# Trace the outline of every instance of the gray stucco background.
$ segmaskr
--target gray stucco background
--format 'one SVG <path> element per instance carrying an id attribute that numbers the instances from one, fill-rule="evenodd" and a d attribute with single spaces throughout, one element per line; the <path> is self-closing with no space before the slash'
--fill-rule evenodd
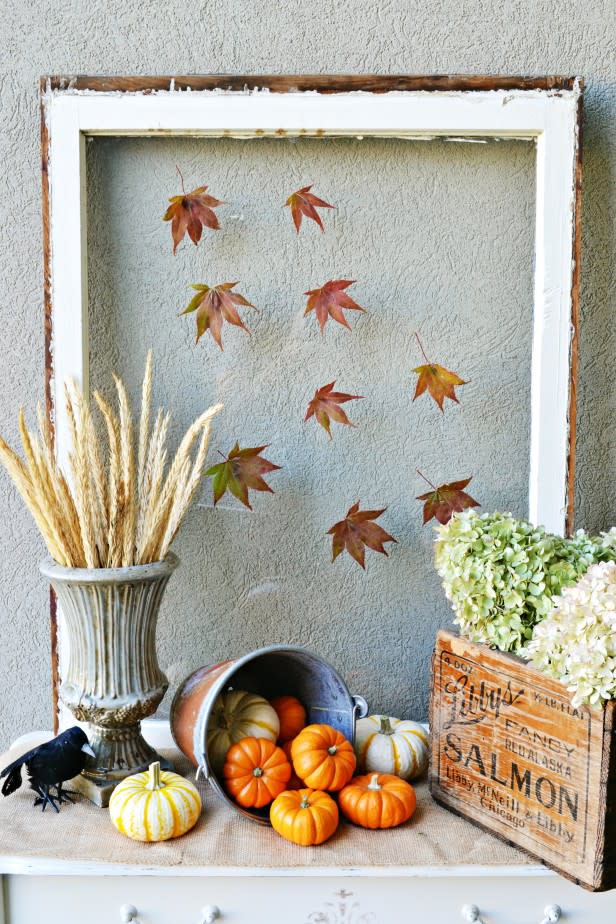
<path id="1" fill-rule="evenodd" d="M 533 182 L 531 151 L 522 145 L 393 147 L 378 182 L 391 191 L 403 179 L 412 215 L 366 227 L 359 208 L 328 217 L 328 235 L 308 228 L 302 248 L 274 209 L 263 233 L 277 245 L 259 265 L 256 223 L 264 211 L 259 197 L 278 196 L 276 172 L 258 166 L 275 142 L 254 143 L 252 176 L 220 215 L 221 220 L 245 210 L 240 248 L 231 232 L 171 257 L 167 229 L 156 219 L 147 234 L 139 234 L 147 215 L 158 216 L 175 187 L 174 163 L 188 164 L 188 177 L 229 198 L 230 179 L 248 168 L 224 142 L 211 162 L 197 144 L 95 142 L 88 158 L 92 184 L 91 271 L 94 381 L 120 370 L 135 391 L 147 345 L 152 342 L 161 374 L 158 398 L 178 407 L 180 424 L 204 401 L 222 396 L 229 408 L 212 446 L 226 450 L 230 440 L 272 442 L 270 458 L 285 467 L 270 479 L 277 495 L 258 498 L 253 515 L 230 509 L 196 508 L 177 547 L 189 580 L 176 578 L 161 618 L 161 660 L 173 681 L 203 661 L 270 641 L 294 641 L 322 651 L 346 673 L 355 691 L 368 686 L 374 708 L 425 708 L 426 667 L 435 625 L 448 619 L 433 576 L 427 589 L 417 576 L 429 575 L 429 534 L 418 526 L 416 463 L 439 475 L 484 474 L 483 507 L 506 506 L 523 513 L 526 489 L 503 436 L 505 423 L 514 434 L 516 451 L 525 452 L 523 384 L 528 367 L 528 318 L 531 278 Z M 611 318 L 616 260 L 613 220 L 616 95 L 616 13 L 610 2 L 408 3 L 296 3 L 196 2 L 92 3 L 3 5 L 0 69 L 0 209 L 3 232 L 0 243 L 4 360 L 0 367 L 0 433 L 14 443 L 19 404 L 32 411 L 43 390 L 42 276 L 37 85 L 43 73 L 577 73 L 586 80 L 583 285 L 576 522 L 594 531 L 614 522 L 614 396 L 610 377 L 616 346 Z M 0 480 L 0 517 L 4 526 L 0 559 L 0 747 L 23 731 L 51 724 L 47 592 L 36 568 L 44 547 L 4 476 Z M 244 293 L 264 311 L 246 319 L 254 334 L 230 330 L 221 355 L 208 339 L 194 348 L 192 319 L 174 317 L 191 283 L 207 272 L 225 273 L 231 258 Z M 382 522 L 399 540 L 389 560 L 371 555 L 365 576 L 351 560 L 329 565 L 324 530 L 360 493 L 365 503 L 391 506 Z M 411 406 L 412 327 L 430 324 L 425 345 L 447 343 L 447 365 L 474 381 L 463 389 L 464 412 L 450 404 L 444 421 L 426 399 Z M 330 178 L 340 201 L 351 201 L 350 175 L 383 158 L 376 141 L 361 159 L 346 142 L 276 148 L 277 166 L 306 183 L 305 164 Z M 301 317 L 301 293 L 334 274 L 339 255 L 345 259 L 343 274 L 358 279 L 354 295 L 371 313 L 351 318 L 354 332 L 327 329 L 324 344 Z M 292 404 L 301 411 L 315 386 L 337 377 L 342 388 L 368 397 L 349 406 L 358 431 L 337 428 L 334 443 L 290 413 Z M 316 356 L 321 358 L 311 378 L 289 380 L 290 395 L 249 414 L 245 407 L 236 364 L 268 399 L 281 380 Z M 334 451 L 349 459 L 353 478 L 335 474 L 335 517 L 328 497 L 318 500 L 318 471 Z M 496 355 L 506 355 L 514 373 L 488 402 L 476 379 L 497 384 L 497 369 L 486 358 L 497 331 Z M 301 552 L 291 557 L 271 552 L 288 517 L 304 532 Z M 442 471 L 446 440 L 456 443 L 455 471 Z M 397 297 L 378 310 L 382 274 Z M 123 215 L 127 195 L 139 189 L 139 209 Z M 459 332 L 477 339 L 474 354 L 464 351 Z M 154 264 L 145 281 L 139 275 L 147 258 Z M 403 435 L 402 473 L 394 461 Z M 385 262 L 371 242 L 392 250 Z M 374 411 L 391 403 L 391 419 Z M 292 286 L 300 293 L 299 304 L 290 302 Z M 428 614 L 418 600 L 434 602 Z"/>
<path id="2" fill-rule="evenodd" d="M 209 482 L 176 545 L 183 565 L 169 585 L 160 623 L 159 654 L 173 688 L 195 668 L 272 643 L 303 645 L 332 661 L 375 711 L 425 718 L 430 647 L 437 627 L 448 622 L 447 605 L 432 565 L 433 529 L 424 525 L 416 496 L 427 490 L 415 467 L 439 483 L 474 476 L 469 488 L 486 509 L 527 510 L 529 382 L 532 287 L 532 238 L 520 231 L 533 225 L 534 146 L 521 142 L 480 145 L 366 139 L 213 141 L 95 139 L 88 147 L 91 385 L 109 390 L 109 368 L 119 371 L 136 397 L 146 346 L 152 344 L 156 367 L 156 402 L 170 402 L 178 430 L 216 399 L 226 407 L 215 426 L 210 455 L 212 465 L 238 440 L 242 446 L 270 444 L 265 455 L 283 468 L 269 477 L 275 495 L 254 495 L 252 514 L 226 496 L 214 510 Z M 222 354 L 207 334 L 195 347 L 195 316 L 177 317 L 192 293 L 188 283 L 233 280 L 260 310 L 242 312 L 252 335 L 224 327 Z M 160 221 L 165 201 L 179 187 L 174 164 L 180 164 L 190 188 L 204 182 L 229 204 L 218 209 L 222 232 L 206 232 L 198 249 L 186 242 L 172 255 L 169 226 Z M 380 522 L 399 540 L 386 558 L 368 552 L 365 573 L 346 554 L 332 565 L 329 529 L 358 498 L 366 508 L 388 508 Z M 471 381 L 459 389 L 461 405 L 449 403 L 443 415 L 426 395 L 413 404 L 414 367 L 424 362 L 412 332 L 418 329 L 430 354 Z M 332 278 L 356 279 L 349 291 L 368 311 L 363 315 L 349 311 L 352 333 L 330 321 L 321 336 L 314 315 L 304 318 L 305 292 Z M 314 389 L 335 379 L 341 390 L 365 396 L 346 408 L 357 429 L 334 426 L 331 442 L 314 421 L 302 422 Z M 325 216 L 325 234 L 306 222 L 297 236 L 284 203 L 288 192 L 315 179 L 315 190 L 338 203 L 337 211 Z"/>

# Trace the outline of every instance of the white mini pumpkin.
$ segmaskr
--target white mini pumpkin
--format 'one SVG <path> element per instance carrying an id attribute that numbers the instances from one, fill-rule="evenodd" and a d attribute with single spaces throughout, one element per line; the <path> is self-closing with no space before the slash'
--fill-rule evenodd
<path id="1" fill-rule="evenodd" d="M 405 780 L 415 779 L 424 772 L 428 764 L 428 734 L 423 725 L 417 722 L 379 715 L 373 715 L 358 720 L 356 725 L 355 748 L 359 766 L 363 772 L 375 772 L 395 775 Z"/>
<path id="2" fill-rule="evenodd" d="M 263 697 L 253 693 L 237 690 L 230 690 L 220 694 L 213 706 L 208 720 L 207 743 L 208 760 L 214 772 L 218 774 L 222 771 L 229 748 L 243 738 L 249 737 L 264 738 L 276 742 L 280 729 L 280 723 L 276 711 Z"/>
<path id="3" fill-rule="evenodd" d="M 201 800 L 195 785 L 175 772 L 161 771 L 159 761 L 150 765 L 149 770 L 130 776 L 120 782 L 111 795 L 109 803 L 110 818 L 118 831 L 132 839 L 147 842 L 157 842 L 180 836 L 194 826 L 201 812 Z"/>

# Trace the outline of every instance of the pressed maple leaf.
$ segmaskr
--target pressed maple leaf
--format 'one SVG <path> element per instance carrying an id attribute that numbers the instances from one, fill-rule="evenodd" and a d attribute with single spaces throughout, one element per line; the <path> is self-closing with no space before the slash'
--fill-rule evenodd
<path id="1" fill-rule="evenodd" d="M 235 306 L 249 307 L 258 310 L 242 295 L 232 290 L 239 282 L 227 282 L 211 287 L 205 284 L 195 284 L 191 286 L 197 293 L 179 316 L 196 311 L 196 343 L 208 329 L 222 351 L 221 329 L 225 320 L 232 325 L 240 327 L 247 332 L 249 332 L 238 313 Z"/>
<path id="2" fill-rule="evenodd" d="M 323 232 L 324 230 L 323 224 L 320 216 L 316 210 L 318 208 L 327 208 L 332 209 L 337 208 L 311 193 L 312 184 L 300 189 L 290 195 L 286 201 L 285 205 L 290 207 L 294 224 L 298 233 L 300 229 L 303 216 L 311 219 L 316 222 Z"/>
<path id="3" fill-rule="evenodd" d="M 197 244 L 201 238 L 203 226 L 218 230 L 219 223 L 213 209 L 225 203 L 206 193 L 208 186 L 201 186 L 189 193 L 185 193 L 183 177 L 178 167 L 177 169 L 181 179 L 182 194 L 168 199 L 170 203 L 163 217 L 163 221 L 172 221 L 171 227 L 173 243 L 173 251 L 175 255 L 177 247 L 187 233 L 192 241 Z"/>
<path id="4" fill-rule="evenodd" d="M 432 490 L 415 498 L 424 502 L 423 519 L 424 524 L 433 518 L 443 525 L 447 524 L 454 513 L 463 511 L 468 508 L 482 506 L 464 490 L 472 480 L 472 476 L 466 479 L 450 483 L 443 484 L 437 487 L 425 478 L 422 473 L 417 470 L 418 474 L 431 486 Z"/>
<path id="5" fill-rule="evenodd" d="M 384 543 L 398 541 L 374 521 L 384 513 L 387 508 L 360 511 L 360 501 L 347 510 L 346 517 L 333 525 L 328 531 L 328 535 L 332 535 L 332 561 L 334 561 L 342 551 L 346 550 L 361 567 L 365 569 L 365 547 L 388 556 L 384 547 Z"/>
<path id="6" fill-rule="evenodd" d="M 455 387 L 469 383 L 455 373 L 436 363 L 429 362 L 417 333 L 415 335 L 426 363 L 412 370 L 419 376 L 413 401 L 426 391 L 430 394 L 443 413 L 443 402 L 446 397 L 459 404 L 459 401 L 455 393 Z"/>
<path id="7" fill-rule="evenodd" d="M 314 310 L 322 333 L 329 317 L 351 330 L 343 311 L 349 309 L 363 312 L 367 310 L 357 304 L 345 291 L 356 280 L 341 280 L 329 280 L 320 288 L 306 291 L 304 294 L 309 296 L 304 314 L 304 316 Z"/>
<path id="8" fill-rule="evenodd" d="M 314 416 L 318 422 L 326 431 L 331 438 L 330 422 L 332 421 L 353 427 L 355 426 L 348 418 L 345 412 L 340 405 L 349 401 L 362 399 L 364 397 L 333 391 L 334 381 L 316 390 L 308 406 L 304 421 Z"/>
<path id="9" fill-rule="evenodd" d="M 274 493 L 262 476 L 281 467 L 260 456 L 269 445 L 241 449 L 237 441 L 227 456 L 223 456 L 224 461 L 211 467 L 206 471 L 205 475 L 213 478 L 212 486 L 215 505 L 228 490 L 248 508 L 252 509 L 249 499 L 248 490 Z"/>

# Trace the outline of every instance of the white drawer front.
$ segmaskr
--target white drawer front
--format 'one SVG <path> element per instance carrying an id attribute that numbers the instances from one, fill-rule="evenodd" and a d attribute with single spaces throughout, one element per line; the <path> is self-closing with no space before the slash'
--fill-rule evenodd
<path id="1" fill-rule="evenodd" d="M 138 910 L 134 924 L 203 924 L 203 906 L 214 905 L 220 907 L 220 924 L 463 924 L 462 906 L 476 904 L 483 924 L 540 924 L 544 919 L 544 908 L 555 903 L 562 907 L 562 924 L 613 924 L 616 920 L 616 893 L 590 894 L 556 877 L 518 878 L 439 878 L 305 877 L 213 878 L 138 876 L 112 877 L 47 877 L 11 876 L 8 880 L 8 924 L 122 924 L 121 906 L 132 905 Z"/>

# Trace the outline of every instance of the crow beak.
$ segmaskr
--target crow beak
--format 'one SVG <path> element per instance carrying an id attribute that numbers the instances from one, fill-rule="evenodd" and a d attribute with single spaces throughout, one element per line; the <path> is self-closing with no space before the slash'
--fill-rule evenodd
<path id="1" fill-rule="evenodd" d="M 90 756 L 94 758 L 96 756 L 95 753 L 91 747 L 88 743 L 86 743 L 82 746 L 81 750 Z"/>

